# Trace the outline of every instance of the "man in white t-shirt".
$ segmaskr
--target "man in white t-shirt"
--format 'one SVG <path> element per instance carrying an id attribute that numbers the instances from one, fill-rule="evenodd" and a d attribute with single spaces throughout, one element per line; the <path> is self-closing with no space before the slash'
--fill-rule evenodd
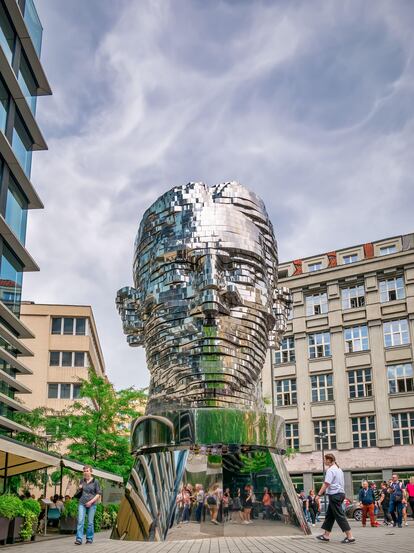
<path id="1" fill-rule="evenodd" d="M 342 504 L 345 498 L 344 481 L 343 471 L 337 466 L 335 456 L 329 453 L 324 456 L 326 465 L 328 468 L 325 475 L 324 482 L 318 493 L 318 499 L 326 492 L 329 500 L 329 504 L 322 527 L 324 534 L 317 536 L 318 541 L 330 541 L 330 536 L 334 522 L 336 521 L 346 536 L 342 543 L 354 543 L 355 541 L 352 535 L 351 529 L 345 514 L 342 508 Z"/>

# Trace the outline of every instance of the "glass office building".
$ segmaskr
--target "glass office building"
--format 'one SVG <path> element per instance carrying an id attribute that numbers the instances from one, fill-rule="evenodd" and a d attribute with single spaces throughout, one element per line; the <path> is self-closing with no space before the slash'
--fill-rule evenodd
<path id="1" fill-rule="evenodd" d="M 32 151 L 48 149 L 35 119 L 37 96 L 51 94 L 51 90 L 40 61 L 42 34 L 43 30 L 33 0 L 0 0 L 0 198 L 0 433 L 7 434 L 24 429 L 14 419 L 15 412 L 28 409 L 14 397 L 16 393 L 31 393 L 30 389 L 16 379 L 16 374 L 28 374 L 32 372 L 25 364 L 22 358 L 33 355 L 29 348 L 20 339 L 35 337 L 20 319 L 21 292 L 24 272 L 40 270 L 25 246 L 27 214 L 29 209 L 41 209 L 43 205 L 31 181 Z"/>

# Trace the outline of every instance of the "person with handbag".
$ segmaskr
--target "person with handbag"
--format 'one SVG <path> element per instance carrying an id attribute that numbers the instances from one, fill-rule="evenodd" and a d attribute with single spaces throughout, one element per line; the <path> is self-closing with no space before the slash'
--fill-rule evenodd
<path id="1" fill-rule="evenodd" d="M 94 520 L 97 503 L 102 494 L 101 488 L 99 483 L 92 475 L 92 467 L 86 464 L 83 468 L 83 478 L 74 497 L 79 499 L 77 532 L 76 536 L 75 545 L 81 545 L 83 540 L 85 517 L 86 515 L 88 521 L 86 533 L 86 544 L 92 544 L 94 536 Z"/>

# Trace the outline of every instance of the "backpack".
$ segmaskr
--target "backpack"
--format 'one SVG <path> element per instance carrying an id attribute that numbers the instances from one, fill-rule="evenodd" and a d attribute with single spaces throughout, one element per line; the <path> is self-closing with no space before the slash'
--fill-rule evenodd
<path id="1" fill-rule="evenodd" d="M 211 495 L 207 497 L 207 504 L 211 506 L 217 505 L 217 502 L 215 497 Z"/>
<path id="2" fill-rule="evenodd" d="M 398 503 L 402 501 L 403 497 L 403 493 L 401 487 L 398 485 L 394 490 L 393 496 L 394 502 Z"/>

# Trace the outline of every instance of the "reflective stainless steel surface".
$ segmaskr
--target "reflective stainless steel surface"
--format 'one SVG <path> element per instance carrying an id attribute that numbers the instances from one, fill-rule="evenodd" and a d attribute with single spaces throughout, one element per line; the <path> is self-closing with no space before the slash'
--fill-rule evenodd
<path id="1" fill-rule="evenodd" d="M 243 463 L 249 466 L 248 457 L 256 459 L 266 456 L 265 476 L 278 489 L 273 496 L 293 504 L 289 521 L 307 529 L 281 456 L 284 449 L 284 431 L 283 418 L 265 412 L 261 394 L 260 376 L 270 342 L 278 344 L 285 330 L 291 303 L 289 291 L 277 287 L 277 248 L 273 228 L 261 199 L 239 183 L 231 182 L 209 187 L 202 183 L 191 183 L 173 188 L 164 194 L 145 212 L 136 238 L 133 270 L 134 286 L 119 289 L 116 302 L 130 346 L 144 345 L 151 377 L 146 415 L 135 421 L 132 431 L 132 446 L 136 459 L 113 537 L 124 539 L 164 540 L 170 527 L 175 527 L 179 491 L 184 483 L 191 487 L 191 506 L 196 502 L 195 485 L 206 487 L 215 485 L 218 513 L 226 501 L 223 489 L 227 473 L 229 494 L 236 493 L 237 482 L 244 482 L 246 491 L 250 489 Z M 194 462 L 195 456 L 211 475 L 212 456 L 216 458 L 217 482 L 208 478 L 193 483 L 188 462 Z M 220 532 L 225 521 L 212 520 L 211 524 Z M 274 515 L 273 520 L 283 520 Z"/>

